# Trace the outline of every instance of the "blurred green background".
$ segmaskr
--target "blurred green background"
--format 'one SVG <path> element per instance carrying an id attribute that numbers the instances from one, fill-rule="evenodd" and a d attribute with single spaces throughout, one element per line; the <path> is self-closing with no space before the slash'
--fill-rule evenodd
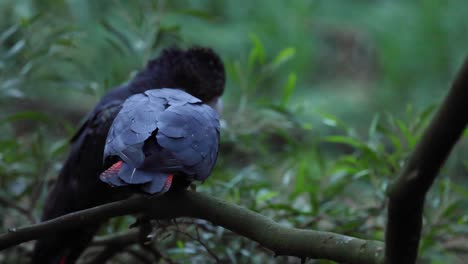
<path id="1" fill-rule="evenodd" d="M 442 99 L 467 52 L 468 35 L 467 2 L 460 0 L 380 0 L 330 1 L 321 0 L 259 1 L 179 1 L 1 0 L 0 5 L 0 155 L 0 215 L 2 231 L 37 221 L 46 195 L 68 153 L 67 142 L 85 115 L 108 89 L 126 81 L 164 48 L 174 45 L 185 47 L 196 45 L 211 47 L 221 55 L 226 66 L 228 78 L 223 117 L 222 147 L 217 167 L 211 178 L 199 189 L 264 214 L 286 225 L 341 233 L 368 239 L 382 240 L 385 221 L 385 191 L 389 182 L 396 177 L 438 104 Z M 421 263 L 463 263 L 468 256 L 468 225 L 466 140 L 461 140 L 427 199 L 425 226 L 421 248 Z M 153 245 L 165 255 L 157 261 L 183 263 L 300 263 L 296 258 L 277 257 L 257 244 L 204 221 L 183 219 L 178 226 L 160 224 Z M 33 243 L 26 243 L 0 253 L 1 263 L 23 263 L 28 256 Z M 101 232 L 102 236 L 126 231 L 133 217 L 114 218 Z M 130 244 L 111 263 L 138 263 L 133 253 L 145 250 Z M 83 256 L 82 263 L 92 260 L 99 248 L 94 246 Z M 311 260 L 307 263 L 329 263 Z"/>

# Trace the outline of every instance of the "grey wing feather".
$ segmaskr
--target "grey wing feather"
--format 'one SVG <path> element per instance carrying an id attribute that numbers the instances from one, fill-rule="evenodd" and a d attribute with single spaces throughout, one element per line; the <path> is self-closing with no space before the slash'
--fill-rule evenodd
<path id="1" fill-rule="evenodd" d="M 149 97 L 167 100 L 167 102 L 171 105 L 180 105 L 188 103 L 194 104 L 195 103 L 201 103 L 201 100 L 183 91 L 174 89 L 166 88 L 161 88 L 163 89 L 153 90 L 149 90 L 145 92 Z"/>
<path id="2" fill-rule="evenodd" d="M 160 115 L 160 121 L 158 125 L 157 141 L 159 145 L 173 153 L 174 157 L 182 163 L 186 169 L 185 172 L 189 174 L 195 175 L 197 180 L 203 180 L 208 177 L 216 161 L 219 144 L 219 121 L 218 116 L 212 108 L 206 105 L 198 104 L 173 105 Z"/>
<path id="3" fill-rule="evenodd" d="M 165 184 L 168 177 L 167 173 L 150 172 L 152 177 L 152 181 L 147 183 L 142 186 L 142 190 L 148 193 L 153 194 L 159 192 L 161 192 L 164 187 Z"/>
<path id="4" fill-rule="evenodd" d="M 117 175 L 110 175 L 112 176 L 104 177 L 100 177 L 101 181 L 102 181 L 112 186 L 123 186 L 128 185 L 127 183 L 120 179 L 121 178 Z"/>
<path id="5" fill-rule="evenodd" d="M 119 171 L 118 175 L 121 180 L 128 184 L 142 184 L 146 183 L 151 182 L 153 178 L 152 175 L 153 173 L 138 169 L 137 169 L 133 167 L 128 164 L 124 163 Z"/>
<path id="6" fill-rule="evenodd" d="M 117 155 L 129 165 L 122 168 L 119 174 L 119 179 L 128 184 L 143 184 L 146 192 L 152 193 L 161 191 L 168 173 L 182 172 L 196 180 L 203 180 L 208 177 L 216 161 L 219 144 L 219 118 L 216 112 L 210 107 L 204 104 L 198 99 L 183 91 L 175 89 L 159 89 L 155 90 L 149 90 L 144 93 L 135 95 L 126 100 L 114 121 L 109 131 L 104 154 L 105 158 L 112 155 Z M 156 131 L 156 137 L 150 137 Z"/>
<path id="7" fill-rule="evenodd" d="M 139 167 L 144 162 L 145 156 L 142 149 L 144 141 L 148 139 L 156 128 L 158 115 L 164 110 L 164 100 L 160 98 L 154 98 L 144 94 L 137 94 L 127 99 L 124 103 L 119 113 L 115 119 L 109 131 L 104 152 L 104 158 L 113 155 L 118 155 L 126 162 L 135 167 Z"/>

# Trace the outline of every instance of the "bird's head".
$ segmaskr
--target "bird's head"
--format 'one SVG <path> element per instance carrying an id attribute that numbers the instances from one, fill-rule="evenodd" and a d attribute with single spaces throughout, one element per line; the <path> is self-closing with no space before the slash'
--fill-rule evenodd
<path id="1" fill-rule="evenodd" d="M 215 108 L 219 112 L 222 105 L 220 98 L 224 92 L 225 80 L 225 71 L 223 63 L 219 56 L 211 49 L 200 47 L 193 47 L 185 50 L 177 48 L 164 49 L 159 57 L 149 62 L 146 68 L 136 76 L 132 82 L 138 87 L 144 88 L 150 85 L 156 88 L 180 88 Z"/>

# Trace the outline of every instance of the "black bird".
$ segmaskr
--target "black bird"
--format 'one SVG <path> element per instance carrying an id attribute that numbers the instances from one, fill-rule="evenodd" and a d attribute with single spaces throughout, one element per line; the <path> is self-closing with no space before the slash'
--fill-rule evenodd
<path id="1" fill-rule="evenodd" d="M 104 181 L 116 186 L 127 184 L 140 184 L 143 191 L 153 193 L 166 191 L 173 178 L 176 183 L 179 179 L 182 187 L 187 186 L 189 180 L 203 180 L 209 174 L 216 158 L 218 139 L 218 135 L 207 145 L 196 146 L 198 141 L 192 140 L 182 143 L 190 132 L 200 133 L 200 124 L 191 122 L 193 127 L 175 128 L 186 119 L 175 119 L 173 123 L 171 116 L 183 113 L 189 114 L 189 120 L 198 120 L 200 113 L 212 129 L 206 131 L 211 137 L 218 132 L 216 115 L 200 102 L 216 105 L 224 90 L 225 78 L 224 66 L 218 55 L 210 49 L 196 47 L 185 50 L 174 48 L 164 50 L 160 56 L 152 61 L 128 83 L 115 88 L 106 94 L 88 115 L 85 122 L 71 140 L 71 151 L 65 162 L 54 187 L 48 195 L 43 212 L 42 221 L 128 197 L 128 192 L 119 191 L 123 188 L 110 188 Z M 39 239 L 35 246 L 32 263 L 61 264 L 70 264 L 75 262 L 93 238 L 101 223 L 96 223 L 82 227 L 68 229 L 52 236 Z M 128 109 L 140 113 L 145 111 L 146 106 L 157 113 L 152 120 L 157 123 L 149 125 L 145 121 L 150 115 L 129 114 Z M 124 119 L 134 120 L 143 117 L 134 128 L 130 127 L 122 130 L 117 126 L 126 124 Z M 178 150 L 187 146 L 188 143 L 192 148 L 185 150 L 189 153 L 192 149 L 198 152 L 202 158 Z M 123 168 L 142 176 L 128 178 L 128 174 L 123 173 Z M 129 159 L 125 158 L 130 148 L 136 151 Z M 145 106 L 143 98 L 152 98 L 151 103 Z M 140 134 L 145 134 L 146 140 L 133 138 Z M 167 161 L 160 154 L 172 153 Z M 187 98 L 183 101 L 184 108 L 180 104 L 180 97 Z M 107 158 L 103 161 L 105 145 Z M 170 158 L 180 159 L 171 163 Z M 162 166 L 156 167 L 163 159 Z M 110 140 L 106 147 L 106 137 Z M 161 88 L 175 88 L 167 89 L 155 90 Z M 119 133 L 126 131 L 125 135 Z M 128 106 L 135 103 L 134 107 Z"/>

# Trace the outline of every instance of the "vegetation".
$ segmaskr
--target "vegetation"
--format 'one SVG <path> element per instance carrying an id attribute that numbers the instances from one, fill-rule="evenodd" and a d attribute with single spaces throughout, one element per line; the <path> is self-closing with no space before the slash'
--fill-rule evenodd
<path id="1" fill-rule="evenodd" d="M 68 141 L 86 113 L 108 89 L 127 80 L 150 59 L 165 47 L 200 45 L 212 47 L 223 56 L 228 75 L 220 158 L 213 175 L 196 190 L 248 208 L 287 226 L 332 232 L 370 240 L 384 240 L 387 186 L 398 176 L 447 90 L 448 85 L 466 54 L 468 23 L 465 18 L 467 3 L 461 0 L 387 1 L 217 1 L 51 1 L 4 0 L 0 4 L 0 135 L 0 207 L 1 231 L 37 222 L 46 196 L 68 151 Z M 184 218 L 174 223 L 161 221 L 154 230 L 155 238 L 150 249 L 131 243 L 122 246 L 112 260 L 123 263 L 158 259 L 170 263 L 270 263 L 299 262 L 295 257 L 278 257 L 255 242 L 203 220 Z M 468 232 L 467 143 L 463 139 L 452 154 L 426 199 L 423 234 L 420 246 L 420 263 L 462 263 L 468 255 Z M 83 257 L 83 263 L 91 262 L 102 249 L 104 239 L 128 231 L 135 218 L 127 216 L 115 218 L 99 232 L 101 236 Z M 0 252 L 0 263 L 25 263 L 32 246 L 30 242 Z M 311 260 L 307 263 L 331 263 L 325 260 Z"/>

